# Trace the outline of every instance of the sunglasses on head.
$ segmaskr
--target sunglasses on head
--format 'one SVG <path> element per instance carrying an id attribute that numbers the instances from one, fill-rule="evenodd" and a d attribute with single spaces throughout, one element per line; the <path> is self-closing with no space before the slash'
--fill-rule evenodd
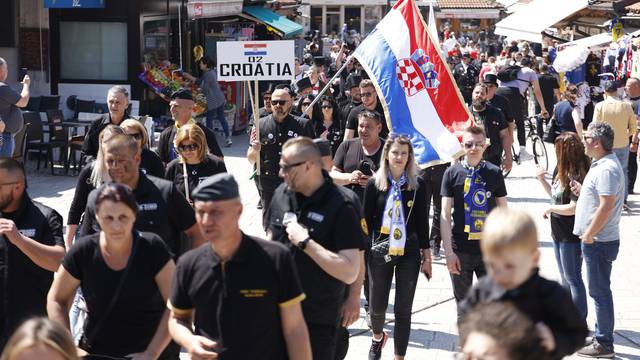
<path id="1" fill-rule="evenodd" d="M 405 140 L 408 141 L 410 140 L 409 136 L 405 134 L 395 133 L 390 133 L 388 136 L 388 138 L 392 140 L 399 139 Z"/>
<path id="2" fill-rule="evenodd" d="M 178 149 L 183 152 L 186 151 L 195 151 L 199 149 L 199 148 L 198 144 L 188 144 L 186 145 L 179 145 Z"/>
<path id="3" fill-rule="evenodd" d="M 142 138 L 142 134 L 140 133 L 135 133 L 131 134 L 127 134 L 132 137 L 136 140 L 141 140 Z"/>
<path id="4" fill-rule="evenodd" d="M 277 105 L 284 106 L 287 102 L 287 100 L 271 100 L 272 105 Z"/>

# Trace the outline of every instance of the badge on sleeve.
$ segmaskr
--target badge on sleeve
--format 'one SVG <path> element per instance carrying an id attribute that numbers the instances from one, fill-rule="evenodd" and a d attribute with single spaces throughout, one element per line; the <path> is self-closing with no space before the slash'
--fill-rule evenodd
<path id="1" fill-rule="evenodd" d="M 365 235 L 369 235 L 368 228 L 366 221 L 364 218 L 361 218 L 361 225 L 362 231 L 363 231 Z"/>

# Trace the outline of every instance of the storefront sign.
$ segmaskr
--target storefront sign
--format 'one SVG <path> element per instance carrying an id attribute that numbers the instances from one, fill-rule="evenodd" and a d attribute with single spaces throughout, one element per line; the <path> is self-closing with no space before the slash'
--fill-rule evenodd
<path id="1" fill-rule="evenodd" d="M 206 18 L 236 15 L 240 14 L 242 11 L 242 0 L 202 0 L 200 1 L 190 1 L 187 4 L 187 11 L 189 18 L 193 19 Z"/>
<path id="2" fill-rule="evenodd" d="M 217 61 L 218 79 L 222 81 L 267 80 L 293 80 L 294 74 L 294 41 L 290 40 L 283 41 L 225 41 L 217 43 Z"/>
<path id="3" fill-rule="evenodd" d="M 105 8 L 105 0 L 44 0 L 44 7 L 47 8 Z"/>

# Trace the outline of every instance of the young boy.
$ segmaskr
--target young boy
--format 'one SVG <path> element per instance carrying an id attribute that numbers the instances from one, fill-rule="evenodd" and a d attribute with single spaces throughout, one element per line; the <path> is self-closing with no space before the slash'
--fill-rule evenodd
<path id="1" fill-rule="evenodd" d="M 537 335 L 553 359 L 560 359 L 573 353 L 584 345 L 588 330 L 587 325 L 572 302 L 570 294 L 557 283 L 543 278 L 538 274 L 539 251 L 536 228 L 532 218 L 525 212 L 503 208 L 497 208 L 487 217 L 480 242 L 481 251 L 488 275 L 479 280 L 458 307 L 461 318 L 476 305 L 497 301 L 511 302 L 536 324 Z"/>

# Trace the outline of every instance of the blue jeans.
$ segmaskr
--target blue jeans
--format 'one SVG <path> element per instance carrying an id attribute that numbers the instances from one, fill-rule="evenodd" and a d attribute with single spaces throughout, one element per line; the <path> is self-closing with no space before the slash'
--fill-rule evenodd
<path id="1" fill-rule="evenodd" d="M 624 200 L 626 203 L 629 189 L 629 176 L 628 172 L 629 152 L 629 146 L 619 148 L 613 148 L 613 152 L 616 156 L 620 162 L 625 178 L 625 193 Z"/>
<path id="2" fill-rule="evenodd" d="M 15 142 L 11 133 L 7 132 L 3 132 L 0 136 L 1 136 L 0 145 L 0 158 L 3 157 L 12 157 L 14 152 L 15 144 Z"/>
<path id="3" fill-rule="evenodd" d="M 582 258 L 581 243 L 562 242 L 554 241 L 554 250 L 563 286 L 570 292 L 573 302 L 582 318 L 586 321 L 587 311 L 587 305 L 586 292 L 582 276 Z"/>
<path id="4" fill-rule="evenodd" d="M 223 129 L 226 138 L 228 138 L 230 135 L 229 127 L 225 117 L 224 110 L 224 104 L 219 107 L 214 109 L 208 110 L 205 114 L 206 122 L 206 126 L 210 129 L 214 128 L 213 122 L 217 118 L 221 125 Z"/>
<path id="5" fill-rule="evenodd" d="M 586 263 L 587 271 L 589 295 L 594 299 L 596 314 L 595 339 L 600 344 L 609 350 L 613 350 L 613 334 L 615 319 L 613 300 L 610 284 L 610 279 L 613 261 L 616 259 L 619 249 L 619 241 L 601 242 L 595 242 L 591 244 L 582 244 L 582 252 Z"/>

